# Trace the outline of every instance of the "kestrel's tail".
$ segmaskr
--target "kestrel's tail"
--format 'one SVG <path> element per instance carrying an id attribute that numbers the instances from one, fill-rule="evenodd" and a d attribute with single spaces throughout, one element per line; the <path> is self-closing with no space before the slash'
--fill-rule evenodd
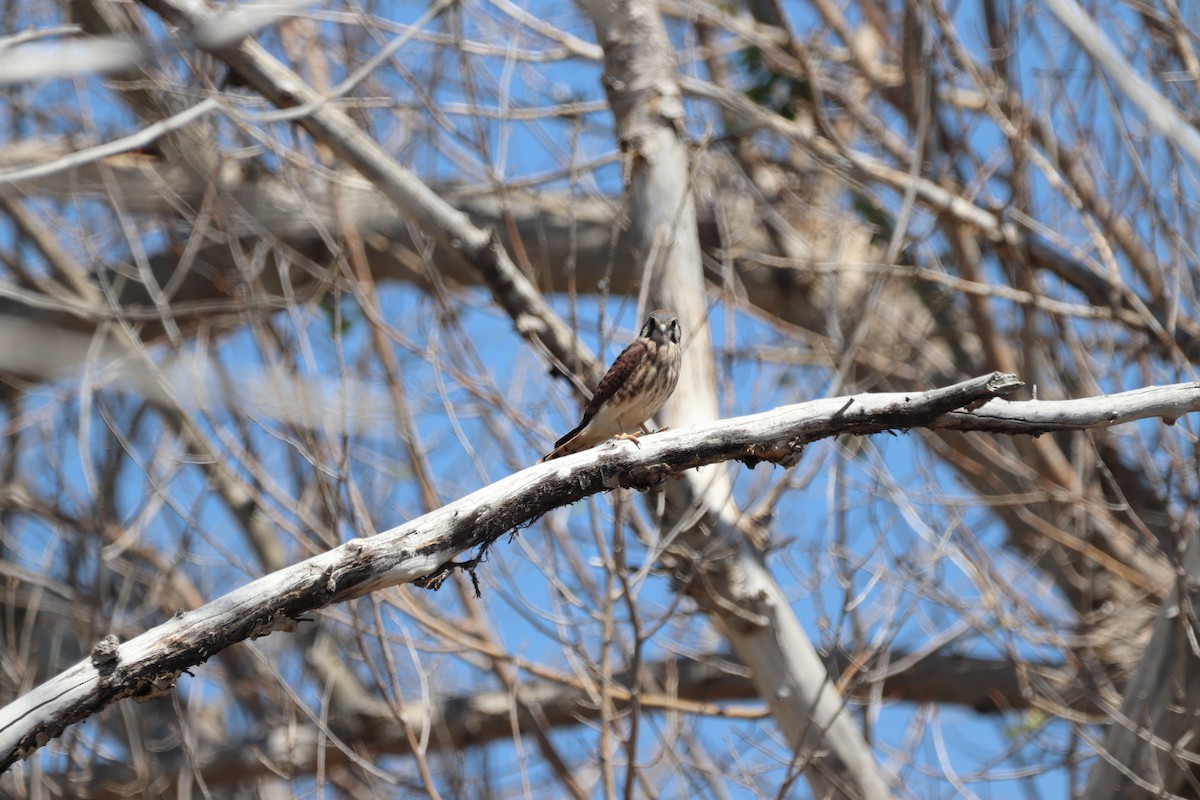
<path id="1" fill-rule="evenodd" d="M 566 434 L 557 441 L 553 450 L 538 461 L 539 464 L 544 462 L 580 451 L 586 447 L 577 437 L 584 427 L 582 424 Z"/>

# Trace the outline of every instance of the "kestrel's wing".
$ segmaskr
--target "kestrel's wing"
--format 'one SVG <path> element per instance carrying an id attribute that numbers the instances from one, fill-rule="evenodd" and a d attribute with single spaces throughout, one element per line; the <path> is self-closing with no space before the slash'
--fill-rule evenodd
<path id="1" fill-rule="evenodd" d="M 605 402 L 609 400 L 617 393 L 637 367 L 647 357 L 648 347 L 645 341 L 638 339 L 626 347 L 612 364 L 598 385 L 592 398 L 585 408 L 581 421 L 577 427 L 559 439 L 555 444 L 556 449 L 581 431 Z"/>

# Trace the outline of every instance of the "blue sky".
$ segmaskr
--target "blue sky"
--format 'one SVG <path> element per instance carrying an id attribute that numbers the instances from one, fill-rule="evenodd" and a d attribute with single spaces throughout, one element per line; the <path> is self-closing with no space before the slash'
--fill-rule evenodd
<path id="1" fill-rule="evenodd" d="M 777 510 L 773 531 L 785 545 L 771 556 L 771 568 L 792 597 L 795 611 L 819 648 L 883 640 L 910 649 L 953 625 L 959 616 L 921 588 L 924 579 L 980 615 L 954 648 L 980 656 L 1054 657 L 1053 649 L 1010 639 L 978 593 L 969 570 L 971 547 L 991 553 L 1016 591 L 1055 624 L 1067 625 L 1071 617 L 1058 597 L 1010 555 L 998 554 L 1004 533 L 986 511 L 970 506 L 968 492 L 910 434 L 878 437 L 859 449 L 826 442 L 810 448 L 797 472 L 806 482 L 788 492 Z M 531 461 L 574 422 L 577 405 L 562 383 L 552 379 L 482 292 L 461 296 L 462 321 L 488 370 L 473 377 L 528 415 L 528 427 L 510 426 L 505 443 L 496 442 L 469 388 L 441 377 L 428 358 L 452 331 L 440 326 L 434 302 L 409 286 L 388 286 L 381 293 L 385 314 L 416 346 L 397 352 L 442 497 L 458 497 Z M 1067 727 L 1023 714 L 986 717 L 961 709 L 927 709 L 887 701 L 865 715 L 885 769 L 915 757 L 900 777 L 914 797 L 952 797 L 959 791 L 941 771 L 947 763 L 979 797 L 1064 796 L 1070 779 L 1065 768 L 1027 779 L 1023 771 L 1076 746 Z M 482 138 L 490 155 L 466 166 L 469 180 L 483 184 L 562 171 L 549 185 L 616 194 L 621 178 L 615 162 L 577 179 L 565 173 L 570 164 L 611 157 L 614 147 L 606 113 L 575 120 L 491 124 L 480 130 L 469 117 L 450 114 L 462 156 Z M 483 568 L 484 604 L 504 642 L 516 652 L 557 664 L 564 658 L 545 620 L 570 621 L 588 651 L 596 648 L 597 624 L 552 591 L 533 555 L 553 564 L 563 555 L 545 525 L 539 524 L 497 544 Z M 183 464 L 170 469 L 170 507 L 148 531 L 144 544 L 168 548 L 182 536 L 191 539 L 185 566 L 210 598 L 256 575 L 255 561 L 197 468 Z M 472 64 L 484 107 L 500 96 L 513 107 L 603 98 L 597 66 L 570 60 L 539 67 L 479 57 Z M 377 529 L 392 527 L 420 512 L 395 431 L 382 426 L 376 434 L 351 440 L 350 474 L 367 495 Z M 764 363 L 748 357 L 720 365 L 724 406 L 737 415 L 819 395 L 830 381 L 825 368 Z M 279 324 L 292 343 L 309 342 L 312 361 L 296 358 L 299 371 L 335 387 L 372 345 L 351 297 L 341 299 L 350 324 L 335 335 L 326 312 L 315 308 Z M 84 462 L 114 445 L 99 407 L 92 407 L 86 443 L 72 436 L 27 451 L 25 467 L 47 493 L 79 496 L 80 512 L 89 506 Z M 774 789 L 782 779 L 779 740 L 769 722 L 702 721 L 694 735 L 762 770 L 757 788 Z M 450 159 L 452 139 L 409 136 L 406 116 L 389 109 L 370 113 L 375 134 L 432 182 L 463 177 L 463 164 Z M 135 122 L 98 81 L 53 81 L 28 89 L 28 101 L 91 108 L 96 141 L 127 132 Z M 639 326 L 632 299 L 588 297 L 577 301 L 581 336 L 609 361 Z M 718 644 L 704 620 L 674 606 L 668 579 L 652 574 L 640 588 L 638 603 L 653 614 L 672 612 L 662 642 L 650 641 L 646 657 L 662 657 L 673 639 Z M 803 349 L 802 343 L 718 302 L 711 309 L 715 350 Z M 302 496 L 304 447 L 293 445 L 276 424 L 260 418 L 247 426 L 248 441 L 291 497 Z M 554 516 L 582 552 L 598 558 L 589 523 L 593 512 L 607 521 L 607 500 L 583 502 Z M 251 370 L 269 363 L 249 333 L 235 333 L 209 345 L 213 357 Z M 153 493 L 145 476 L 130 468 L 116 497 L 118 516 L 128 521 L 138 514 Z M 19 554 L 32 567 L 59 534 L 28 520 L 15 530 Z M 738 488 L 746 508 L 784 473 L 764 466 L 751 473 L 739 467 Z M 592 33 L 575 8 L 550 2 L 534 12 L 590 41 Z M 66 410 L 66 422 L 78 426 L 73 383 L 64 381 L 31 405 Z M 513 745 L 503 743 L 462 755 L 469 772 L 509 761 Z M 1023 78 L 1031 86 L 1048 79 L 1043 41 L 1022 53 Z M 404 67 L 423 75 L 439 57 L 431 45 L 413 44 L 397 56 Z M 132 446 L 150 466 L 164 432 L 148 418 Z M 1114 110 L 1082 76 L 1078 94 L 1086 114 L 1104 118 Z M 424 3 L 382 3 L 373 13 L 407 23 L 425 11 Z M 437 663 L 466 686 L 491 684 L 489 676 L 448 658 Z M 586 730 L 563 729 L 553 734 L 567 752 L 585 753 L 594 746 Z M 154 612 L 131 601 L 120 605 L 121 623 L 134 629 L 151 623 Z M 447 105 L 463 102 L 464 86 L 449 78 L 433 86 L 432 100 Z M 387 69 L 379 76 L 401 102 L 421 102 L 421 94 Z M 1035 177 L 1035 204 L 1056 220 L 1062 201 Z M 1000 135 L 984 123 L 970 133 L 981 151 L 1001 147 Z M 956 10 L 969 47 L 980 25 L 971 3 Z M 1104 373 L 1105 388 L 1125 388 L 1139 378 L 1120 367 Z M 111 391 L 101 401 L 126 420 L 135 402 Z M 1040 21 L 1025 27 L 1032 39 L 1052 41 L 1064 34 Z M 353 378 L 369 385 L 382 383 L 377 363 L 368 362 Z M 467 34 L 490 34 L 486 15 L 469 19 Z M 111 230 L 102 251 L 120 255 L 123 237 Z M 788 6 L 798 29 L 813 23 L 798 3 Z M 1175 166 L 1164 158 L 1144 165 L 1154 175 L 1171 173 Z M 1044 113 L 1066 129 L 1068 108 L 1048 106 Z M 232 420 L 219 409 L 206 422 L 214 433 Z M 1102 153 L 1122 146 L 1116 135 L 1094 143 Z M 699 136 L 714 113 L 698 113 L 692 131 Z M 253 646 L 280 653 L 280 634 Z M 1169 260 L 1172 242 L 1153 238 L 1158 253 Z M 939 486 L 946 496 L 925 496 L 911 488 Z M 101 559 L 99 545 L 82 559 L 89 568 Z M 388 622 L 399 636 L 406 623 L 398 614 Z M 638 564 L 645 551 L 634 542 L 629 561 Z M 447 404 L 462 411 L 452 426 L 446 416 Z M 304 687 L 314 708 L 320 701 L 318 688 Z M 748 785 L 728 787 L 734 797 L 752 793 Z M 185 692 L 206 682 L 202 667 Z M 1189 172 L 1182 195 L 1195 201 Z M 1130 162 L 1113 159 L 1118 178 Z M 843 613 L 848 597 L 858 600 L 852 614 Z M 926 230 L 929 221 L 918 215 L 913 229 Z M 69 117 L 60 124 L 65 132 L 78 131 Z M 1067 230 L 1070 240 L 1084 242 L 1082 231 Z M 296 559 L 306 548 L 288 540 Z M 569 302 L 560 296 L 555 306 L 566 314 Z M 1002 203 L 1003 187 L 988 185 Z M 677 44 L 690 43 L 676 26 Z M 457 605 L 445 589 L 438 598 Z M 149 248 L 162 241 L 149 233 Z M 341 540 L 356 532 L 343 526 Z"/>

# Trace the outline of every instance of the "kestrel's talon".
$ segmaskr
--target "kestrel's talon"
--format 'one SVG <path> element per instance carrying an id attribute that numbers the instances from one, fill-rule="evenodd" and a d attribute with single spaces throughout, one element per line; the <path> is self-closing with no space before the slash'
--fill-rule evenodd
<path id="1" fill-rule="evenodd" d="M 611 438 L 618 440 L 630 441 L 640 448 L 639 433 L 620 433 Z"/>
<path id="2" fill-rule="evenodd" d="M 682 356 L 680 344 L 681 328 L 678 319 L 670 311 L 661 309 L 651 312 L 636 339 L 615 360 L 597 387 L 593 397 L 586 407 L 579 425 L 555 443 L 555 448 L 540 461 L 546 461 L 583 450 L 614 437 L 637 441 L 636 429 L 661 408 L 677 386 Z"/>

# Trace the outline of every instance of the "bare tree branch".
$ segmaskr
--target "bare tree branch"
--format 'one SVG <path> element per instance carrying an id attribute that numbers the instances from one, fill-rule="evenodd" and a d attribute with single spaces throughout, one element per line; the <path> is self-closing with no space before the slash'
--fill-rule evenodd
<path id="1" fill-rule="evenodd" d="M 822 657 L 832 675 L 853 671 L 859 676 L 850 684 L 856 697 L 865 699 L 877 689 L 890 700 L 920 703 L 960 704 L 985 714 L 1037 707 L 1041 692 L 1049 687 L 1057 704 L 1070 697 L 1071 707 L 1084 714 L 1097 711 L 1085 694 L 1071 689 L 1079 680 L 1066 665 L 1012 662 L 947 654 L 912 658 L 906 652 L 889 653 L 888 662 L 904 665 L 886 669 L 856 662 L 844 654 Z M 617 709 L 626 713 L 634 695 L 645 710 L 660 713 L 685 712 L 725 719 L 760 719 L 768 713 L 762 705 L 731 704 L 735 701 L 761 700 L 746 670 L 731 653 L 719 653 L 644 664 L 635 683 L 627 673 L 614 676 Z M 293 775 L 309 775 L 316 769 L 315 744 L 324 733 L 313 725 L 271 730 L 249 741 L 204 744 L 192 757 L 179 750 L 161 758 L 154 771 L 164 776 L 186 776 L 195 764 L 208 787 L 225 786 L 280 771 Z M 407 726 L 432 730 L 429 749 L 461 751 L 511 736 L 511 689 L 407 703 L 400 715 Z M 564 676 L 558 681 L 527 677 L 515 687 L 522 700 L 520 730 L 527 731 L 544 722 L 556 728 L 584 724 L 599 717 L 600 708 L 589 693 Z M 328 733 L 365 751 L 405 755 L 412 752 L 412 744 L 394 715 L 334 714 Z M 127 797 L 134 787 L 128 766 L 115 765 L 88 775 L 88 796 L 93 800 Z M 336 749 L 325 757 L 341 762 L 349 761 L 348 755 Z M 1030 690 L 1025 675 L 1036 674 L 1039 695 Z M 59 776 L 62 785 L 72 785 L 70 774 Z"/>
<path id="2" fill-rule="evenodd" d="M 1200 384 L 1179 384 L 1112 396 L 1048 403 L 995 401 L 1021 385 L 1013 376 L 994 374 L 922 394 L 870 394 L 822 400 L 644 438 L 639 447 L 605 446 L 526 469 L 411 522 L 365 539 L 356 539 L 330 551 L 260 579 L 122 644 L 112 639 L 98 643 L 91 657 L 0 710 L 0 766 L 6 769 L 60 734 L 70 725 L 125 697 L 150 698 L 169 691 L 180 674 L 236 642 L 294 628 L 308 612 L 391 586 L 415 582 L 436 588 L 454 569 L 475 570 L 484 551 L 498 539 L 559 506 L 618 487 L 644 489 L 693 467 L 728 461 L 794 463 L 805 445 L 817 439 L 849 433 L 861 435 L 933 425 L 988 430 L 995 422 L 994 407 L 1010 431 L 1033 435 L 1055 430 L 1105 427 L 1133 420 L 1200 410 Z M 454 558 L 477 547 L 481 554 L 460 563 Z M 955 411 L 991 400 L 976 411 Z"/>
<path id="3" fill-rule="evenodd" d="M 594 359 L 557 315 L 552 312 L 543 297 L 513 263 L 493 232 L 478 228 L 461 212 L 451 206 L 365 133 L 347 115 L 335 107 L 253 40 L 244 40 L 237 44 L 200 45 L 225 61 L 247 83 L 282 109 L 301 107 L 303 111 L 295 115 L 297 123 L 306 128 L 312 136 L 360 172 L 425 233 L 451 253 L 458 253 L 483 274 L 498 304 L 513 316 L 515 328 L 522 336 L 544 348 L 551 357 L 570 367 L 594 363 Z M 206 8 L 173 0 L 147 0 L 145 5 L 170 22 L 188 32 L 211 25 L 219 16 Z"/>
<path id="4" fill-rule="evenodd" d="M 1083 46 L 1093 58 L 1097 60 L 1129 100 L 1141 108 L 1149 121 L 1190 156 L 1196 164 L 1200 164 L 1200 135 L 1192 124 L 1182 118 L 1177 110 L 1160 95 L 1127 63 L 1097 25 L 1074 0 L 1048 0 L 1047 4 L 1062 23 Z"/>
<path id="5" fill-rule="evenodd" d="M 750 671 L 817 797 L 888 798 L 887 785 L 859 729 L 845 711 L 841 697 L 820 662 L 815 648 L 785 601 L 784 593 L 748 542 L 726 468 L 687 474 L 675 490 L 672 505 L 679 520 L 701 508 L 712 518 L 709 525 L 692 525 L 671 549 L 677 577 L 718 626 Z M 617 125 L 631 201 L 629 215 L 637 262 L 646 266 L 646 289 L 655 305 L 667 305 L 687 324 L 680 385 L 662 412 L 665 420 L 676 427 L 714 419 L 719 415 L 712 344 L 708 332 L 705 289 L 692 186 L 691 161 L 681 139 L 684 111 L 670 42 L 655 3 L 642 1 L 611 3 L 603 0 L 586 4 L 605 54 L 604 84 Z M 714 560 L 704 557 L 709 548 L 725 549 L 731 556 Z M 750 607 L 759 624 L 746 624 L 743 614 Z M 706 567 L 704 580 L 690 580 L 703 563 Z"/>
<path id="6" fill-rule="evenodd" d="M 0 564 L 0 706 L 82 659 L 108 633 L 128 640 L 241 585 L 375 531 L 374 520 L 409 521 L 524 467 L 576 409 L 561 375 L 582 395 L 648 303 L 680 311 L 690 359 L 675 403 L 657 421 L 681 428 L 839 392 L 923 392 L 993 370 L 1020 375 L 1042 399 L 1110 395 L 1098 405 L 1000 404 L 947 412 L 906 438 L 841 436 L 795 454 L 793 442 L 767 440 L 739 457 L 795 465 L 765 472 L 712 464 L 635 503 L 624 491 L 590 499 L 488 552 L 484 602 L 472 598 L 473 549 L 424 582 L 452 581 L 453 593 L 386 591 L 331 607 L 297 635 L 225 650 L 193 680 L 148 705 L 117 704 L 0 778 L 0 793 L 26 797 L 86 788 L 88 776 L 126 767 L 130 786 L 226 793 L 221 761 L 261 790 L 514 796 L 784 795 L 816 773 L 846 796 L 885 759 L 893 792 L 925 780 L 936 794 L 1045 792 L 1044 776 L 1104 792 L 1200 797 L 1191 709 L 1196 660 L 1186 547 L 1197 524 L 1197 449 L 1189 384 L 1200 358 L 1193 141 L 1176 123 L 1199 118 L 1196 8 L 1170 0 L 1119 7 L 1044 4 L 779 0 L 513 4 L 510 0 L 226 9 L 166 0 L 162 24 L 147 4 L 12 0 L 0 46 L 27 78 L 0 84 Z M 1018 711 L 1001 719 L 886 702 L 882 678 L 932 652 L 1008 658 L 1007 673 L 975 660 L 928 702 L 952 703 L 952 688 Z M 754 726 L 713 719 L 738 708 L 658 704 L 687 690 L 674 654 L 725 650 L 726 638 L 757 681 Z M 464 721 L 487 725 L 493 746 L 444 748 L 440 704 L 475 694 L 492 705 Z M 280 771 L 268 773 L 221 744 L 264 744 Z M 555 697 L 582 707 L 589 724 L 557 732 Z M 1147 412 L 1178 423 L 1073 431 Z M 110 68 L 100 76 L 37 56 L 78 54 Z M 665 452 L 639 474 L 649 483 L 678 467 Z M 851 717 L 849 738 L 815 737 L 828 720 Z M 831 670 L 812 647 L 856 654 Z M 495 754 L 513 752 L 516 771 L 493 769 Z M 662 667 L 662 689 L 632 676 Z M 125 652 L 102 645 L 97 663 Z"/>
<path id="7" fill-rule="evenodd" d="M 1087 798 L 1194 797 L 1200 761 L 1186 744 L 1200 734 L 1200 723 L 1193 712 L 1200 700 L 1200 540 L 1193 533 L 1176 582 L 1156 619 L 1150 641 L 1125 689 L 1120 709 L 1105 709 L 1113 721 L 1103 740 L 1095 745 L 1101 757 L 1088 775 Z"/>

